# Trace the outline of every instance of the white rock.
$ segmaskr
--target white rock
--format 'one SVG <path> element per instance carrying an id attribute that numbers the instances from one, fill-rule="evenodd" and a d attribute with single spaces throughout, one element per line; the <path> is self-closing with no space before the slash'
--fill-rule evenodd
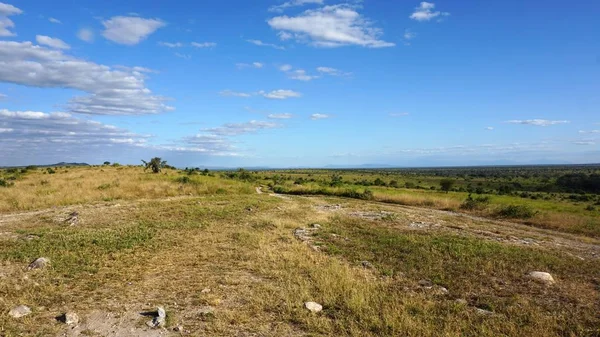
<path id="1" fill-rule="evenodd" d="M 555 281 L 551 274 L 550 274 L 546 272 L 532 271 L 534 272 L 529 273 L 528 277 L 538 282 L 546 284 L 553 284 L 556 282 Z"/>
<path id="2" fill-rule="evenodd" d="M 209 288 L 205 288 L 201 290 L 201 293 L 210 293 L 211 291 L 211 289 Z"/>
<path id="3" fill-rule="evenodd" d="M 305 302 L 305 308 L 312 312 L 316 313 L 322 311 L 323 307 L 319 304 L 315 302 Z"/>
<path id="4" fill-rule="evenodd" d="M 495 314 L 491 311 L 479 308 L 475 308 L 475 311 L 478 315 L 487 316 Z"/>
<path id="5" fill-rule="evenodd" d="M 40 257 L 30 263 L 27 269 L 29 270 L 36 269 L 40 269 L 44 268 L 50 264 L 50 260 L 46 258 L 42 257 Z"/>
<path id="6" fill-rule="evenodd" d="M 12 317 L 16 318 L 20 318 L 30 314 L 32 312 L 30 308 L 28 306 L 22 305 L 18 305 L 20 306 L 15 307 L 9 311 L 9 315 Z"/>
<path id="7" fill-rule="evenodd" d="M 77 314 L 73 312 L 66 312 L 64 316 L 64 323 L 68 325 L 77 325 L 79 322 L 79 318 Z"/>

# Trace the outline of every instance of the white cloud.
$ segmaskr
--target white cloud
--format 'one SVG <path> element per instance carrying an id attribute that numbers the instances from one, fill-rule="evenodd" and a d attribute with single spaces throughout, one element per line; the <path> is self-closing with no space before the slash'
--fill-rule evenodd
<path id="1" fill-rule="evenodd" d="M 340 5 L 326 6 L 318 9 L 306 11 L 297 16 L 280 16 L 269 19 L 268 23 L 272 28 L 289 34 L 293 34 L 295 39 L 299 42 L 306 42 L 319 47 L 337 47 L 351 45 L 374 48 L 391 47 L 396 44 L 388 42 L 378 39 L 382 34 L 382 30 L 373 26 L 372 22 L 364 17 L 355 10 L 358 7 L 345 4 Z"/>
<path id="2" fill-rule="evenodd" d="M 164 42 L 160 41 L 162 42 L 158 42 L 158 45 L 170 48 L 178 48 L 183 47 L 183 43 L 179 42 L 172 43 L 168 42 Z"/>
<path id="3" fill-rule="evenodd" d="M 81 40 L 90 43 L 94 41 L 94 34 L 92 30 L 85 28 L 81 28 L 77 33 L 77 37 Z"/>
<path id="4" fill-rule="evenodd" d="M 0 16 L 8 16 L 22 14 L 23 12 L 22 10 L 12 5 L 0 2 Z"/>
<path id="5" fill-rule="evenodd" d="M 288 73 L 289 78 L 291 79 L 303 81 L 310 81 L 314 79 L 318 79 L 320 77 L 318 76 L 312 75 L 308 75 L 305 70 L 299 69 Z"/>
<path id="6" fill-rule="evenodd" d="M 269 114 L 267 117 L 271 119 L 289 119 L 293 117 L 294 116 L 290 113 L 277 113 L 273 114 Z"/>
<path id="7" fill-rule="evenodd" d="M 265 129 L 276 128 L 280 126 L 276 123 L 260 121 L 253 120 L 243 123 L 227 123 L 220 127 L 203 129 L 202 131 L 207 132 L 213 135 L 224 136 L 235 136 L 243 134 L 252 133 Z"/>
<path id="8" fill-rule="evenodd" d="M 430 21 L 430 20 L 440 16 L 447 16 L 451 14 L 447 12 L 434 11 L 435 5 L 434 3 L 425 2 L 421 2 L 419 6 L 415 8 L 415 10 L 410 16 L 411 19 L 418 21 Z"/>
<path id="9" fill-rule="evenodd" d="M 192 46 L 198 48 L 212 48 L 217 46 L 217 43 L 211 42 L 206 42 L 200 43 L 196 42 L 192 42 L 191 45 Z"/>
<path id="10" fill-rule="evenodd" d="M 417 35 L 417 34 L 413 32 L 408 29 L 407 29 L 404 31 L 403 38 L 407 41 L 414 39 Z"/>
<path id="11" fill-rule="evenodd" d="M 282 100 L 290 98 L 297 98 L 303 96 L 299 93 L 291 90 L 285 90 L 279 89 L 281 90 L 276 90 L 266 93 L 268 92 L 263 91 L 259 91 L 259 94 L 266 98 L 271 99 L 273 99 Z"/>
<path id="12" fill-rule="evenodd" d="M 513 124 L 531 125 L 538 126 L 544 126 L 542 127 L 553 125 L 570 123 L 566 120 L 552 120 L 536 119 L 532 119 L 530 120 L 512 120 L 506 121 L 506 123 Z"/>
<path id="13" fill-rule="evenodd" d="M 328 67 L 324 67 L 320 66 L 322 67 L 317 67 L 317 71 L 323 74 L 334 76 L 349 76 L 353 74 L 349 72 L 344 72 L 335 68 Z"/>
<path id="14" fill-rule="evenodd" d="M 236 63 L 236 67 L 239 69 L 250 68 L 254 68 L 259 69 L 264 67 L 264 64 L 259 62 L 254 62 L 250 64 L 246 63 Z"/>
<path id="15" fill-rule="evenodd" d="M 70 49 L 69 45 L 63 41 L 57 38 L 53 38 L 48 36 L 38 35 L 36 35 L 36 40 L 39 44 L 48 46 L 52 48 L 59 49 Z"/>
<path id="16" fill-rule="evenodd" d="M 3 100 L 7 98 L 7 95 L 0 93 L 0 100 Z"/>
<path id="17" fill-rule="evenodd" d="M 230 90 L 226 89 L 228 90 L 224 90 L 219 93 L 221 96 L 232 97 L 242 97 L 247 98 L 252 96 L 252 94 L 248 93 L 241 92 L 237 92 Z"/>
<path id="18" fill-rule="evenodd" d="M 286 41 L 293 38 L 293 35 L 284 31 L 281 31 L 277 34 L 281 41 Z"/>
<path id="19" fill-rule="evenodd" d="M 131 45 L 136 45 L 158 29 L 167 25 L 162 20 L 156 19 L 148 19 L 132 16 L 128 17 L 124 16 L 116 16 L 102 22 L 105 29 L 102 34 L 105 38 L 118 44 Z"/>
<path id="20" fill-rule="evenodd" d="M 295 80 L 308 81 L 319 78 L 320 76 L 306 74 L 308 73 L 305 70 L 301 69 L 293 70 L 292 72 L 293 67 L 292 66 L 288 64 L 284 64 L 284 65 L 279 66 L 279 70 L 287 74 L 288 78 Z"/>
<path id="21" fill-rule="evenodd" d="M 389 113 L 388 115 L 391 117 L 400 117 L 407 116 L 410 114 L 406 112 L 402 112 L 400 113 Z"/>
<path id="22" fill-rule="evenodd" d="M 579 130 L 581 131 L 577 131 L 581 134 L 585 134 L 592 133 L 590 134 L 600 133 L 600 130 L 589 130 L 591 131 Z"/>
<path id="23" fill-rule="evenodd" d="M 258 46 L 262 46 L 269 47 L 280 50 L 285 50 L 285 47 L 269 43 L 266 43 L 260 40 L 251 39 L 247 39 L 249 40 L 245 40 L 248 42 Z"/>
<path id="24" fill-rule="evenodd" d="M 324 1 L 322 0 L 292 0 L 284 3 L 280 5 L 276 5 L 269 8 L 269 11 L 274 12 L 281 12 L 284 10 L 288 8 L 306 5 L 309 4 L 313 4 L 322 5 Z"/>
<path id="25" fill-rule="evenodd" d="M 23 13 L 23 11 L 16 7 L 12 5 L 3 3 L 0 2 L 0 37 L 8 37 L 17 35 L 10 30 L 10 29 L 15 27 L 14 22 L 8 18 L 9 16 L 18 15 Z"/>
<path id="26" fill-rule="evenodd" d="M 61 24 L 63 23 L 59 20 L 55 18 L 51 17 L 47 19 L 49 20 L 49 22 L 57 24 Z"/>
<path id="27" fill-rule="evenodd" d="M 316 113 L 314 114 L 313 114 L 309 117 L 313 120 L 317 120 L 330 118 L 330 115 L 325 114 Z"/>
<path id="28" fill-rule="evenodd" d="M 67 103 L 67 109 L 71 112 L 90 114 L 115 115 L 129 115 L 152 114 L 173 110 L 173 108 L 165 105 L 167 99 L 161 96 L 154 95 L 145 85 L 146 72 L 144 68 L 138 67 L 111 67 L 90 62 L 67 55 L 60 50 L 51 49 L 26 42 L 0 41 L 0 81 L 16 84 L 41 88 L 63 88 L 74 89 L 86 92 L 88 96 L 75 96 Z"/>
<path id="29" fill-rule="evenodd" d="M 189 54 L 176 53 L 178 52 L 174 53 L 175 56 L 181 58 L 188 60 L 189 60 L 193 57 Z"/>
<path id="30" fill-rule="evenodd" d="M 572 142 L 576 145 L 595 145 L 597 144 L 593 141 L 574 141 L 576 142 Z"/>
<path id="31" fill-rule="evenodd" d="M 494 127 L 488 126 L 489 127 L 485 127 L 485 130 L 491 131 L 494 130 Z"/>

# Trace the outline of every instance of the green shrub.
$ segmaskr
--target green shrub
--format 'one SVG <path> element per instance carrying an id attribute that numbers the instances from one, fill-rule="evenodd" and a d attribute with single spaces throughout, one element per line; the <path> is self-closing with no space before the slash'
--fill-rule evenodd
<path id="1" fill-rule="evenodd" d="M 524 205 L 508 205 L 504 206 L 497 211 L 495 215 L 506 218 L 517 218 L 526 219 L 534 217 L 538 212 L 533 210 L 531 207 Z"/>
<path id="2" fill-rule="evenodd" d="M 47 167 L 47 173 L 50 174 L 55 174 L 56 172 L 54 169 L 49 167 L 48 169 Z"/>
<path id="3" fill-rule="evenodd" d="M 469 194 L 466 200 L 461 204 L 460 208 L 464 210 L 480 210 L 485 208 L 490 202 L 490 198 L 487 196 L 480 196 L 473 198 L 471 194 Z"/>
<path id="4" fill-rule="evenodd" d="M 192 180 L 187 176 L 181 176 L 176 179 L 176 181 L 183 184 L 187 184 L 192 182 Z"/>
<path id="5" fill-rule="evenodd" d="M 4 179 L 0 179 L 0 187 L 10 187 L 14 185 L 14 183 L 10 181 Z"/>

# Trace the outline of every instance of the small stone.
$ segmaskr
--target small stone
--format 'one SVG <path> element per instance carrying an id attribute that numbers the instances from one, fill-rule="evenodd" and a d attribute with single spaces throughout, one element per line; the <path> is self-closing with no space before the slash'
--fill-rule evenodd
<path id="1" fill-rule="evenodd" d="M 549 285 L 555 283 L 555 281 L 551 274 L 545 272 L 534 271 L 528 274 L 529 278 L 538 282 Z"/>
<path id="2" fill-rule="evenodd" d="M 305 308 L 314 313 L 316 313 L 322 311 L 323 307 L 319 304 L 315 302 L 305 302 Z"/>
<path id="3" fill-rule="evenodd" d="M 201 293 L 210 293 L 211 291 L 211 289 L 207 288 L 205 288 L 201 290 Z"/>
<path id="4" fill-rule="evenodd" d="M 368 261 L 361 261 L 361 265 L 365 268 L 369 269 L 373 269 L 375 267 Z"/>
<path id="5" fill-rule="evenodd" d="M 20 318 L 25 316 L 31 314 L 32 311 L 31 310 L 28 306 L 22 305 L 18 305 L 20 306 L 15 307 L 9 311 L 9 315 L 14 318 Z"/>
<path id="6" fill-rule="evenodd" d="M 419 286 L 429 288 L 433 286 L 433 284 L 430 280 L 426 279 L 423 279 L 418 282 Z"/>
<path id="7" fill-rule="evenodd" d="M 203 306 L 205 307 L 201 307 L 198 312 L 201 316 L 207 316 L 214 315 L 214 308 L 210 306 Z"/>
<path id="8" fill-rule="evenodd" d="M 40 257 L 30 263 L 27 269 L 29 270 L 36 269 L 42 269 L 49 265 L 50 264 L 50 260 L 46 258 L 42 257 Z"/>
<path id="9" fill-rule="evenodd" d="M 155 317 L 151 320 L 146 322 L 146 325 L 152 328 L 156 328 L 163 327 L 166 323 L 166 312 L 164 308 L 162 307 L 157 307 L 157 312 Z"/>
<path id="10" fill-rule="evenodd" d="M 456 299 L 455 302 L 456 303 L 460 305 L 466 305 L 468 304 L 467 300 L 460 298 L 462 299 Z"/>
<path id="11" fill-rule="evenodd" d="M 68 325 L 77 325 L 79 322 L 79 318 L 77 314 L 73 312 L 68 312 L 64 314 L 64 323 Z"/>
<path id="12" fill-rule="evenodd" d="M 479 315 L 486 316 L 493 315 L 493 312 L 488 310 L 479 308 L 475 308 L 475 312 Z"/>
<path id="13" fill-rule="evenodd" d="M 173 331 L 178 332 L 183 332 L 184 330 L 183 326 L 181 325 L 179 325 L 175 327 L 174 326 Z"/>
<path id="14" fill-rule="evenodd" d="M 314 224 L 312 224 L 312 228 L 319 229 L 321 228 L 321 225 L 316 223 Z"/>

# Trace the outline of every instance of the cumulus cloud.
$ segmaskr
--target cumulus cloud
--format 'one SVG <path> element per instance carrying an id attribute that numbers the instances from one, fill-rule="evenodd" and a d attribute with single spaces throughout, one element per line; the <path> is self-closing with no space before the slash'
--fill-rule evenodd
<path id="1" fill-rule="evenodd" d="M 139 43 L 160 28 L 165 26 L 166 23 L 158 19 L 147 19 L 134 16 L 116 16 L 102 22 L 105 29 L 102 34 L 105 38 L 116 43 L 126 45 L 134 45 Z"/>
<path id="2" fill-rule="evenodd" d="M 410 16 L 411 19 L 418 21 L 429 21 L 437 17 L 450 15 L 450 13 L 446 12 L 434 11 L 435 5 L 434 3 L 425 2 L 421 2 L 418 7 L 416 7 L 414 12 Z"/>
<path id="3" fill-rule="evenodd" d="M 279 90 L 275 90 L 270 92 L 260 91 L 259 90 L 259 94 L 266 98 L 270 99 L 285 100 L 283 99 L 293 98 L 297 98 L 302 96 L 301 93 L 290 90 L 286 90 L 280 89 Z"/>
<path id="4" fill-rule="evenodd" d="M 85 96 L 76 96 L 69 101 L 66 108 L 71 112 L 89 114 L 116 115 L 129 115 L 152 114 L 173 110 L 173 108 L 165 105 L 167 99 L 161 96 L 154 95 L 145 85 L 146 69 L 139 67 L 111 67 L 79 59 L 65 54 L 60 50 L 51 49 L 26 42 L 0 41 L 0 81 L 28 86 L 43 88 L 66 88 L 79 90 L 89 94 Z"/>
<path id="5" fill-rule="evenodd" d="M 191 45 L 192 46 L 198 48 L 209 48 L 216 47 L 217 45 L 217 43 L 211 42 L 204 42 L 200 43 L 196 42 L 192 42 Z"/>
<path id="6" fill-rule="evenodd" d="M 6 37 L 15 36 L 16 34 L 9 29 L 15 28 L 14 22 L 8 17 L 11 16 L 18 15 L 23 13 L 22 10 L 12 5 L 0 2 L 0 37 Z"/>
<path id="7" fill-rule="evenodd" d="M 313 120 L 318 120 L 330 118 L 330 115 L 325 114 L 316 113 L 314 114 L 313 114 L 309 117 Z"/>
<path id="8" fill-rule="evenodd" d="M 289 119 L 293 117 L 294 116 L 290 113 L 277 113 L 273 114 L 269 114 L 267 117 L 270 119 Z"/>
<path id="9" fill-rule="evenodd" d="M 119 153 L 130 153 L 134 151 L 148 155 L 158 152 L 177 153 L 193 152 L 216 156 L 237 156 L 232 141 L 225 137 L 212 134 L 202 134 L 180 138 L 173 144 L 159 144 L 155 145 L 148 142 L 151 136 L 139 134 L 111 125 L 92 120 L 78 118 L 70 114 L 62 112 L 47 113 L 34 111 L 12 111 L 0 108 L 0 146 L 3 150 L 0 154 L 0 161 L 4 163 L 15 163 L 17 159 L 23 162 L 39 162 L 45 160 L 60 161 L 71 158 L 77 161 L 82 161 L 92 153 L 95 159 L 102 156 L 114 156 L 116 146 Z"/>
<path id="10" fill-rule="evenodd" d="M 542 126 L 544 127 L 554 125 L 570 123 L 566 120 L 555 120 L 535 119 L 531 119 L 529 120 L 512 120 L 506 121 L 506 123 L 513 124 L 531 125 L 538 126 Z"/>
<path id="11" fill-rule="evenodd" d="M 320 47 L 337 47 L 351 45 L 374 48 L 391 47 L 396 44 L 384 41 L 379 38 L 383 33 L 381 29 L 373 26 L 373 22 L 365 18 L 356 11 L 357 6 L 343 4 L 338 5 L 326 6 L 312 10 L 308 10 L 296 16 L 280 16 L 269 19 L 268 24 L 274 29 L 287 34 L 293 34 L 294 39 L 299 42 L 303 42 Z M 291 35 L 285 35 L 286 38 Z"/>
<path id="12" fill-rule="evenodd" d="M 90 43 L 94 41 L 94 34 L 92 30 L 91 29 L 83 28 L 77 32 L 77 37 L 81 40 Z"/>
<path id="13" fill-rule="evenodd" d="M 242 97 L 247 98 L 253 96 L 250 93 L 238 92 L 227 89 L 220 92 L 218 93 L 222 96 L 229 97 Z"/>
<path id="14" fill-rule="evenodd" d="M 322 0 L 293 0 L 285 2 L 284 3 L 280 5 L 276 5 L 269 8 L 269 11 L 274 12 L 281 12 L 288 8 L 306 5 L 309 4 L 313 4 L 322 5 L 324 1 Z"/>
<path id="15" fill-rule="evenodd" d="M 62 24 L 63 23 L 59 20 L 55 18 L 51 17 L 47 19 L 49 20 L 48 21 L 52 23 L 58 24 Z"/>
<path id="16" fill-rule="evenodd" d="M 52 48 L 59 49 L 70 49 L 69 45 L 63 41 L 57 38 L 53 38 L 48 36 L 38 35 L 36 35 L 36 40 L 39 44 L 48 46 Z"/>
<path id="17" fill-rule="evenodd" d="M 5 109 L 0 109 L 0 125 L 3 125 L 3 129 L 7 130 L 0 139 L 0 143 L 3 149 L 1 157 L 15 155 L 21 152 L 26 152 L 34 158 L 37 153 L 43 154 L 54 153 L 67 150 L 76 152 L 91 151 L 96 147 L 104 147 L 113 144 L 120 144 L 126 142 L 133 145 L 141 145 L 146 143 L 147 136 L 139 135 L 123 129 L 91 120 L 77 118 L 67 113 L 62 112 L 48 113 L 33 111 L 12 111 Z"/>
<path id="18" fill-rule="evenodd" d="M 246 41 L 255 45 L 260 46 L 269 47 L 280 50 L 285 50 L 285 47 L 274 44 L 268 43 L 266 43 L 260 40 L 250 39 L 246 40 Z"/>

